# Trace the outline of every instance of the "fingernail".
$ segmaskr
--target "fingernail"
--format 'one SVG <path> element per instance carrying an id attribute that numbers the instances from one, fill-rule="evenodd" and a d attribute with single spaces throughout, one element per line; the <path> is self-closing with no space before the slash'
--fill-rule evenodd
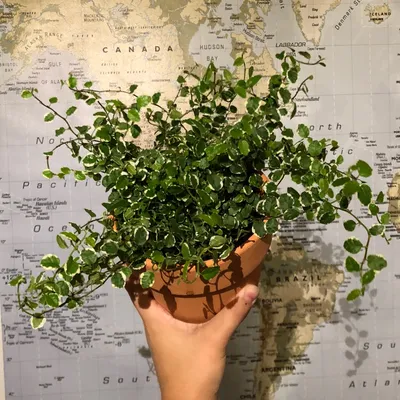
<path id="1" fill-rule="evenodd" d="M 244 299 L 245 301 L 251 303 L 252 305 L 256 302 L 259 292 L 259 290 L 257 286 L 250 284 L 251 285 L 247 285 L 243 290 L 244 290 L 244 295 L 243 293 Z"/>

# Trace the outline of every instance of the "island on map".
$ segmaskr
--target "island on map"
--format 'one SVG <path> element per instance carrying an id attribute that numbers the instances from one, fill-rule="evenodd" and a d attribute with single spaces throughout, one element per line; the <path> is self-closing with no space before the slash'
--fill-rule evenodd
<path id="1" fill-rule="evenodd" d="M 365 7 L 365 15 L 369 18 L 369 22 L 372 22 L 376 24 L 380 24 L 389 18 L 391 14 L 391 10 L 388 4 L 386 3 L 382 4 L 373 5 L 369 4 Z"/>

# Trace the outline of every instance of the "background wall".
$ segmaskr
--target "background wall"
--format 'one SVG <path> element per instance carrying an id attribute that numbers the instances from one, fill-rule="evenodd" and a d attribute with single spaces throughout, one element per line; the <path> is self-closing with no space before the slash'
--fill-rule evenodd
<path id="1" fill-rule="evenodd" d="M 6 400 L 52 400 L 159 399 L 157 382 L 140 321 L 124 292 L 106 287 L 81 310 L 55 312 L 45 329 L 33 333 L 27 319 L 17 311 L 14 290 L 6 284 L 18 272 L 38 271 L 41 256 L 49 252 L 64 256 L 55 243 L 55 234 L 70 222 L 85 219 L 84 206 L 100 212 L 104 194 L 101 187 L 91 182 L 44 180 L 40 172 L 45 168 L 44 154 L 61 141 L 53 134 L 59 123 L 46 124 L 41 121 L 45 111 L 34 102 L 22 100 L 19 94 L 26 87 L 39 87 L 42 98 L 60 97 L 59 110 L 66 110 L 75 100 L 64 90 L 60 92 L 60 81 L 71 73 L 83 80 L 92 80 L 100 89 L 125 88 L 134 83 L 140 84 L 144 93 L 162 90 L 166 99 L 175 93 L 177 74 L 196 63 L 205 66 L 212 60 L 218 66 L 233 69 L 233 60 L 245 50 L 246 62 L 267 79 L 278 66 L 273 56 L 288 46 L 326 58 L 327 68 L 306 68 L 303 74 L 313 74 L 315 78 L 309 86 L 310 97 L 298 97 L 298 111 L 294 123 L 307 123 L 316 137 L 333 137 L 342 144 L 340 151 L 352 163 L 361 157 L 375 166 L 374 192 L 390 192 L 390 200 L 384 207 L 392 212 L 393 225 L 388 230 L 394 242 L 389 253 L 383 241 L 377 243 L 374 252 L 388 254 L 389 268 L 382 272 L 364 299 L 350 306 L 345 300 L 345 293 L 357 283 L 350 275 L 343 276 L 341 243 L 346 234 L 339 223 L 327 233 L 320 225 L 301 222 L 284 225 L 282 238 L 275 241 L 272 256 L 265 263 L 261 299 L 231 341 L 225 380 L 221 390 L 223 399 L 369 400 L 400 398 L 400 330 L 399 307 L 400 285 L 399 244 L 400 138 L 400 5 L 399 1 L 337 0 L 210 0 L 69 0 L 2 0 L 0 4 L 0 296 L 4 351 Z M 73 117 L 73 123 L 83 125 L 88 115 L 88 109 Z M 152 146 L 151 129 L 140 140 L 142 146 Z M 55 160 L 56 168 L 69 162 L 65 153 Z M 359 209 L 359 217 L 368 218 L 367 210 Z"/>

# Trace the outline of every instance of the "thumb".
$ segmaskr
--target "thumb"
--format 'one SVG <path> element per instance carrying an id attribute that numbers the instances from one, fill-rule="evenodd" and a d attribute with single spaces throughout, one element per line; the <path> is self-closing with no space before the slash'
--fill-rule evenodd
<path id="1" fill-rule="evenodd" d="M 258 287 L 252 284 L 247 284 L 237 295 L 232 301 L 228 304 L 213 318 L 207 324 L 214 333 L 219 333 L 219 338 L 227 343 L 236 329 L 245 318 L 258 297 L 259 291 Z"/>

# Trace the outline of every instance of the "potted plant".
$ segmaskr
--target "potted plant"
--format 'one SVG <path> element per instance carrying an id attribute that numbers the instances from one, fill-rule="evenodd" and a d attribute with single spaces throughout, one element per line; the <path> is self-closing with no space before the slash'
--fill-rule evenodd
<path id="1" fill-rule="evenodd" d="M 388 242 L 384 226 L 389 223 L 389 214 L 381 212 L 379 206 L 384 200 L 384 193 L 374 194 L 365 179 L 371 176 L 372 168 L 362 160 L 342 170 L 343 156 L 333 157 L 332 152 L 338 149 L 338 142 L 330 139 L 311 139 L 308 126 L 300 123 L 295 130 L 286 127 L 285 121 L 296 116 L 296 98 L 300 92 L 308 94 L 307 82 L 314 77 L 309 76 L 296 86 L 301 65 L 325 65 L 322 58 L 312 62 L 310 53 L 291 50 L 276 55 L 282 70 L 267 81 L 246 66 L 243 56 L 233 62 L 242 74 L 237 78 L 228 70 L 220 71 L 211 63 L 200 77 L 193 71 L 186 71 L 177 78 L 178 92 L 173 100 L 161 102 L 161 92 L 151 95 L 137 94 L 138 86 L 133 84 L 127 91 L 101 91 L 93 89 L 93 82 L 86 82 L 81 88 L 73 75 L 64 84 L 72 91 L 76 99 L 97 108 L 92 121 L 85 126 L 73 126 L 70 117 L 78 108 L 72 105 L 63 115 L 56 110 L 58 99 L 54 96 L 46 102 L 38 97 L 38 89 L 24 90 L 22 97 L 35 99 L 49 111 L 43 119 L 48 123 L 58 118 L 64 125 L 55 131 L 55 136 L 72 136 L 46 153 L 47 168 L 42 174 L 47 178 L 63 178 L 72 174 L 76 180 L 92 179 L 101 183 L 109 195 L 102 216 L 86 210 L 90 218 L 83 226 L 70 222 L 71 230 L 59 233 L 56 239 L 60 248 L 71 250 L 64 263 L 54 254 L 45 255 L 41 261 L 44 271 L 37 276 L 17 276 L 9 283 L 17 287 L 19 308 L 30 315 L 33 328 L 44 326 L 46 314 L 59 307 L 75 308 L 83 305 L 86 298 L 108 281 L 115 287 L 122 288 L 134 271 L 139 271 L 142 288 L 152 288 L 156 300 L 164 304 L 174 316 L 186 321 L 200 322 L 210 318 L 222 308 L 246 282 L 258 282 L 261 262 L 268 250 L 271 237 L 279 231 L 280 222 L 304 218 L 324 224 L 331 224 L 343 216 L 346 231 L 364 230 L 363 241 L 353 236 L 345 239 L 344 248 L 349 254 L 345 261 L 346 270 L 359 276 L 361 285 L 348 294 L 348 301 L 363 295 L 368 285 L 387 264 L 383 256 L 369 253 L 372 237 L 380 236 Z M 53 172 L 49 160 L 60 147 L 67 147 L 81 167 L 77 169 L 65 167 Z M 153 128 L 155 136 L 154 149 L 142 149 L 134 142 L 141 134 L 142 119 Z M 355 198 L 370 212 L 373 223 L 369 226 L 355 215 L 350 206 Z M 102 101 L 104 93 L 128 96 L 131 105 L 115 98 Z M 245 105 L 245 113 L 237 109 Z"/>

